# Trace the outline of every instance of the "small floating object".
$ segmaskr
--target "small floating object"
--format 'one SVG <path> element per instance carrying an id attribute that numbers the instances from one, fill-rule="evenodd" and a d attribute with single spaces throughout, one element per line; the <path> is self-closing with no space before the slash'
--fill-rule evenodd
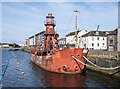
<path id="1" fill-rule="evenodd" d="M 17 61 L 17 58 L 16 59 Z"/>
<path id="2" fill-rule="evenodd" d="M 24 72 L 22 72 L 22 75 L 24 75 Z"/>
<path id="3" fill-rule="evenodd" d="M 17 56 L 14 57 L 17 58 Z"/>
<path id="4" fill-rule="evenodd" d="M 20 65 L 20 63 L 17 64 Z"/>

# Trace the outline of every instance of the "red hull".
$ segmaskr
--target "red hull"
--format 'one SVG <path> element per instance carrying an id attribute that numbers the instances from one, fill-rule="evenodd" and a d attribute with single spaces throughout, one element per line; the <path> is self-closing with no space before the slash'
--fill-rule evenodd
<path id="1" fill-rule="evenodd" d="M 46 56 L 40 56 L 33 54 L 31 54 L 31 61 L 39 66 L 44 69 L 48 71 L 60 73 L 75 74 L 80 73 L 85 67 L 84 65 L 74 60 L 71 56 L 72 55 L 78 59 L 82 62 L 84 63 L 87 61 L 83 58 L 83 54 L 85 56 L 87 56 L 87 53 L 83 53 L 83 50 L 85 49 L 81 49 L 79 48 L 77 49 L 68 49 L 60 50 L 56 52 L 54 53 L 56 54 L 52 54 L 50 58 L 46 59 L 48 55 Z"/>

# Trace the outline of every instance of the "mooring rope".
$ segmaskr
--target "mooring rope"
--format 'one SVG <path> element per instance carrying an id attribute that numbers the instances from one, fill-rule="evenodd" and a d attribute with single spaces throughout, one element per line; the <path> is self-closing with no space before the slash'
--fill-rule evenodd
<path id="1" fill-rule="evenodd" d="M 82 64 L 87 66 L 92 67 L 82 62 L 76 58 L 72 55 L 71 57 L 73 58 Z"/>
<path id="2" fill-rule="evenodd" d="M 101 67 L 93 63 L 84 56 L 82 57 L 85 59 L 90 63 L 95 66 L 100 68 L 101 69 L 116 69 L 120 68 L 120 66 L 114 67 L 109 68 Z"/>
<path id="3" fill-rule="evenodd" d="M 109 68 L 107 68 L 101 67 L 95 64 L 90 61 L 84 56 L 83 57 L 83 58 L 93 65 L 99 68 L 100 69 L 108 70 L 109 69 L 115 69 L 120 68 L 120 66 Z M 87 66 L 91 67 L 93 66 L 89 66 L 89 65 L 82 62 L 76 58 L 72 55 L 71 57 L 73 58 L 82 64 Z"/>

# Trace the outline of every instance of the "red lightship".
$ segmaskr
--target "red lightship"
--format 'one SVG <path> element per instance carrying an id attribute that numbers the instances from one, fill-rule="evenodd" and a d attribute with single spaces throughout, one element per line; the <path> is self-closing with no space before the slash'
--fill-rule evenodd
<path id="1" fill-rule="evenodd" d="M 86 60 L 82 57 L 85 56 L 86 58 L 88 50 L 87 52 L 86 49 L 78 48 L 72 48 L 59 50 L 59 48 L 57 40 L 59 36 L 60 35 L 56 34 L 55 33 L 54 27 L 56 26 L 54 19 L 54 15 L 53 17 L 51 13 L 50 14 L 49 13 L 47 17 L 46 15 L 46 23 L 45 21 L 46 30 L 44 36 L 44 43 L 43 45 L 38 47 L 37 49 L 35 46 L 33 50 L 32 48 L 31 55 L 31 61 L 37 65 L 45 70 L 53 72 L 61 73 L 72 74 L 76 74 L 81 72 L 85 69 L 85 65 L 82 64 L 75 60 L 71 57 L 72 55 L 79 60 L 84 63 L 86 63 Z M 76 37 L 77 39 L 77 36 Z"/>

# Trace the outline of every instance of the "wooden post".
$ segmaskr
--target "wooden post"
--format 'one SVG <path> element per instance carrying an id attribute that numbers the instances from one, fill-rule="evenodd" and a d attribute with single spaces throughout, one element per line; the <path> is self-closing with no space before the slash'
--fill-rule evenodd
<path id="1" fill-rule="evenodd" d="M 80 12 L 76 10 L 73 12 L 76 12 L 76 19 L 75 23 L 76 21 L 76 27 L 75 25 L 76 30 L 75 35 L 75 48 L 77 48 L 77 12 Z"/>

